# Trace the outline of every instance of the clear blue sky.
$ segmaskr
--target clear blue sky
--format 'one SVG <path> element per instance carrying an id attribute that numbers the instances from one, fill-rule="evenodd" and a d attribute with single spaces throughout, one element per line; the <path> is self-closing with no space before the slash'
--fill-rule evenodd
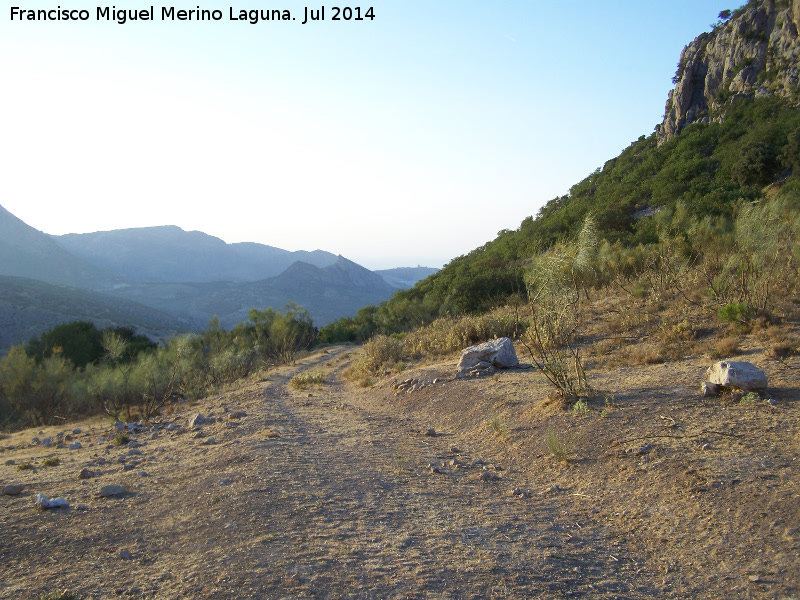
<path id="1" fill-rule="evenodd" d="M 561 194 L 660 122 L 681 49 L 716 21 L 719 11 L 740 5 L 708 0 L 538 2 L 534 0 L 373 2 L 375 20 L 331 22 L 332 5 L 326 5 L 326 21 L 301 25 L 306 4 L 290 0 L 274 2 L 154 4 L 156 22 L 96 22 L 96 5 L 86 0 L 61 1 L 11 0 L 0 17 L 0 73 L 4 86 L 0 132 L 1 204 L 33 227 L 54 234 L 170 224 L 218 236 L 228 242 L 253 241 L 293 250 L 319 248 L 342 254 L 370 268 L 423 265 L 438 266 L 492 239 L 500 229 L 513 229 L 551 198 Z M 88 10 L 92 19 L 85 22 L 11 22 L 10 5 L 28 9 L 58 6 Z M 219 22 L 161 22 L 161 6 L 199 7 L 223 11 Z M 230 22 L 229 10 L 260 8 L 289 9 L 297 21 Z M 148 8 L 151 3 L 121 1 L 116 8 Z"/>

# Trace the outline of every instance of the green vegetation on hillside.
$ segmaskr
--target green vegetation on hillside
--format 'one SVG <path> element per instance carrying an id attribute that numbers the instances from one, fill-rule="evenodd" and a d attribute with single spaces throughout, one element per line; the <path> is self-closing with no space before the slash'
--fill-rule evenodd
<path id="1" fill-rule="evenodd" d="M 547 202 L 535 217 L 527 217 L 516 230 L 504 230 L 492 241 L 450 262 L 438 273 L 399 293 L 380 306 L 363 308 L 356 317 L 338 320 L 321 329 L 322 341 L 362 341 L 377 333 L 388 334 L 411 330 L 443 316 L 481 313 L 506 303 L 512 297 L 525 294 L 524 267 L 532 257 L 576 236 L 588 214 L 592 215 L 600 241 L 623 248 L 654 247 L 663 241 L 658 229 L 670 226 L 670 216 L 677 211 L 691 218 L 696 225 L 714 218 L 718 227 L 729 227 L 743 208 L 766 197 L 796 204 L 800 190 L 800 111 L 774 96 L 751 100 L 741 99 L 727 105 L 724 121 L 689 125 L 676 137 L 659 146 L 656 134 L 640 138 L 615 158 L 571 188 L 570 193 Z"/>
<path id="2" fill-rule="evenodd" d="M 91 323 L 78 322 L 58 326 L 30 342 L 27 347 L 16 345 L 0 361 L 0 425 L 45 425 L 64 420 L 72 415 L 101 411 L 116 419 L 152 418 L 168 401 L 201 397 L 249 375 L 266 366 L 291 362 L 299 351 L 308 348 L 316 341 L 317 332 L 306 310 L 290 303 L 282 310 L 251 310 L 249 320 L 226 332 L 215 318 L 204 333 L 171 338 L 165 345 L 159 346 L 125 328 L 96 329 Z"/>

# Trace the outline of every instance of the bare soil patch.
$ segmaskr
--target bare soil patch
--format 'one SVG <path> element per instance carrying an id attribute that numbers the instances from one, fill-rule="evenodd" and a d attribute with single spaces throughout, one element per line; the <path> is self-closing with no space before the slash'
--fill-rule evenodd
<path id="1" fill-rule="evenodd" d="M 26 484 L 20 496 L 0 495 L 0 598 L 34 598 L 66 590 L 80 598 L 566 598 L 800 598 L 800 413 L 798 409 L 798 357 L 770 361 L 754 341 L 745 357 L 768 371 L 775 407 L 765 402 L 743 404 L 736 398 L 700 399 L 698 385 L 710 360 L 695 357 L 676 362 L 590 371 L 592 386 L 606 392 L 589 399 L 587 412 L 581 415 L 547 400 L 549 391 L 540 373 L 516 371 L 480 379 L 452 381 L 456 359 L 416 367 L 365 390 L 343 381 L 340 375 L 358 350 L 337 346 L 271 372 L 267 377 L 162 418 L 187 429 L 130 434 L 139 447 L 115 446 L 109 421 L 96 419 L 42 432 L 27 430 L 0 439 L 0 484 Z M 543 441 L 550 431 L 573 445 L 570 461 L 555 460 Z M 438 378 L 437 384 L 397 395 L 392 383 L 409 377 Z M 39 493 L 69 500 L 69 509 L 36 510 L 32 499 Z M 300 372 L 324 372 L 326 383 L 297 389 L 288 382 Z M 186 426 L 196 412 L 217 418 L 198 436 Z M 57 439 L 59 430 L 73 438 L 49 449 L 30 442 L 33 437 Z M 122 485 L 127 494 L 102 498 L 96 494 L 105 485 Z M 47 458 L 59 458 L 57 466 L 43 466 Z M 92 472 L 89 479 L 77 478 L 84 468 Z"/>

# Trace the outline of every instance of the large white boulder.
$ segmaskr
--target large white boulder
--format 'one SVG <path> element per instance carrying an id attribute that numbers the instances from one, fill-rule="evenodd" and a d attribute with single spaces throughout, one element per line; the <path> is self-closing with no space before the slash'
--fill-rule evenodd
<path id="1" fill-rule="evenodd" d="M 519 362 L 512 342 L 509 338 L 504 337 L 467 348 L 462 350 L 458 366 L 456 377 L 465 377 L 478 372 L 484 372 L 499 368 L 509 368 L 517 366 Z"/>
<path id="2" fill-rule="evenodd" d="M 716 363 L 709 368 L 707 372 L 707 380 L 711 383 L 723 386 L 734 387 L 745 390 L 753 390 L 767 388 L 768 380 L 766 374 L 751 363 L 738 361 L 722 361 Z"/>

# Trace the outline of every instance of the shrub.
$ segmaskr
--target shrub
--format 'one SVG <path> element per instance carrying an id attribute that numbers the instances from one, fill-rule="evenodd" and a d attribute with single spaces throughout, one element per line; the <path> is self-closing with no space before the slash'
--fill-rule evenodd
<path id="1" fill-rule="evenodd" d="M 583 416 L 589 413 L 589 407 L 587 401 L 583 398 L 579 398 L 577 402 L 573 406 L 573 411 L 574 415 Z"/>
<path id="2" fill-rule="evenodd" d="M 568 461 L 572 452 L 573 440 L 570 438 L 565 438 L 560 435 L 554 430 L 549 430 L 545 437 L 545 444 L 551 453 L 557 460 L 564 461 Z"/>
<path id="3" fill-rule="evenodd" d="M 300 390 L 305 389 L 307 386 L 315 384 L 320 385 L 325 383 L 324 378 L 324 374 L 321 372 L 315 372 L 313 373 L 303 373 L 296 375 L 291 379 L 290 384 L 294 387 Z"/>
<path id="4" fill-rule="evenodd" d="M 493 416 L 489 421 L 490 424 L 495 434 L 503 438 L 507 436 L 509 432 L 508 426 L 503 419 L 498 416 Z"/>
<path id="5" fill-rule="evenodd" d="M 42 466 L 49 467 L 53 466 L 57 466 L 61 463 L 60 462 L 59 458 L 55 457 L 48 457 L 42 461 Z"/>
<path id="6" fill-rule="evenodd" d="M 751 319 L 754 314 L 754 312 L 747 303 L 731 302 L 719 308 L 717 312 L 719 320 L 723 322 L 736 323 L 744 323 Z"/>

